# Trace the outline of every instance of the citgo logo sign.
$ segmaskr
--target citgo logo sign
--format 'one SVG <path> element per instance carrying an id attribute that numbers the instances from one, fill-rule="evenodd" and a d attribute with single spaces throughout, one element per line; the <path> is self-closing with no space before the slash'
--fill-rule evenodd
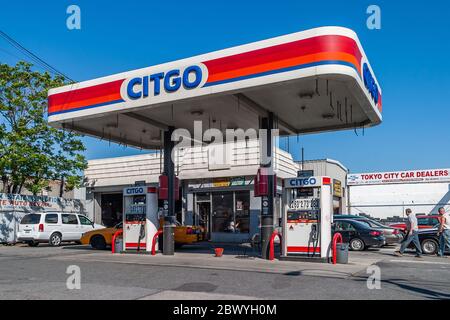
<path id="1" fill-rule="evenodd" d="M 129 80 L 126 87 L 127 96 L 133 100 L 155 96 L 166 93 L 172 93 L 176 92 L 181 88 L 185 90 L 190 90 L 199 87 L 206 79 L 207 70 L 205 66 L 201 65 L 191 65 L 183 69 L 174 69 L 164 72 L 158 72 L 140 77 L 136 77 Z"/>
<path id="2" fill-rule="evenodd" d="M 145 194 L 145 190 L 144 187 L 132 187 L 130 188 L 126 188 L 125 190 L 125 194 L 128 195 L 138 195 Z"/>
<path id="3" fill-rule="evenodd" d="M 364 63 L 363 68 L 363 79 L 365 87 L 368 89 L 369 93 L 376 104 L 378 104 L 379 95 L 378 88 L 378 87 L 368 66 L 367 63 Z"/>
<path id="4" fill-rule="evenodd" d="M 317 179 L 313 177 L 309 177 L 311 178 L 307 178 L 291 179 L 289 182 L 290 186 L 293 187 L 305 186 L 312 185 L 316 185 L 317 183 Z"/>

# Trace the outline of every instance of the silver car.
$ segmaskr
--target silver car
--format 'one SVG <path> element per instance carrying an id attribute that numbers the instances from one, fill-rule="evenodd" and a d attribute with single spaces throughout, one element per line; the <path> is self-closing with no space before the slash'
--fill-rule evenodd
<path id="1" fill-rule="evenodd" d="M 363 223 L 365 223 L 371 227 L 376 228 L 381 230 L 386 239 L 386 245 L 395 244 L 400 243 L 403 239 L 403 235 L 400 231 L 399 229 L 387 226 L 377 221 L 371 219 L 365 218 L 367 219 L 361 218 L 357 220 Z"/>

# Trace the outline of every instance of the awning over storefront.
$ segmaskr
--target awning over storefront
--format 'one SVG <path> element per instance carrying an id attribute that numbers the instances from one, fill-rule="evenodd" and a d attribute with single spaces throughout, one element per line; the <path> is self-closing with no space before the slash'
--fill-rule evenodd
<path id="1" fill-rule="evenodd" d="M 48 100 L 48 118 L 50 124 L 107 140 L 149 149 L 161 147 L 161 132 L 170 126 L 186 129 L 192 136 L 194 121 L 201 121 L 203 130 L 214 128 L 221 130 L 259 128 L 259 119 L 272 112 L 276 115 L 281 135 L 289 135 L 372 126 L 381 123 L 382 96 L 380 88 L 362 47 L 355 33 L 349 29 L 337 27 L 324 27 L 269 39 L 176 61 L 78 83 L 50 90 Z"/>

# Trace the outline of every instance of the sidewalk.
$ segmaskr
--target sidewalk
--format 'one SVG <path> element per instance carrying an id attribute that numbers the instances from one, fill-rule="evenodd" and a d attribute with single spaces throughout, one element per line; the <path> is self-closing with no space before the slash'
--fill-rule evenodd
<path id="1" fill-rule="evenodd" d="M 81 262 L 98 262 L 113 263 L 134 264 L 156 266 L 193 268 L 256 272 L 294 275 L 323 276 L 337 278 L 347 278 L 359 272 L 364 271 L 371 265 L 383 259 L 383 257 L 374 255 L 373 257 L 358 257 L 350 254 L 349 260 L 349 264 L 337 264 L 335 265 L 328 263 L 297 261 L 282 261 L 278 260 L 270 261 L 255 257 L 244 257 L 237 255 L 229 254 L 218 258 L 211 254 L 207 253 L 176 252 L 174 256 L 164 256 L 160 253 L 154 256 L 149 255 L 127 254 L 93 251 L 93 252 L 67 256 L 54 256 L 50 259 L 63 260 L 75 260 Z"/>

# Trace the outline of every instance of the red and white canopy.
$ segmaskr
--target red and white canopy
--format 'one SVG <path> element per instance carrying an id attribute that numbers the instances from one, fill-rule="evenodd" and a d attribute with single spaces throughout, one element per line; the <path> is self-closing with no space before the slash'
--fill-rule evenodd
<path id="1" fill-rule="evenodd" d="M 240 128 L 258 128 L 260 117 L 272 111 L 277 117 L 281 135 L 286 135 L 346 129 L 364 126 L 372 126 L 381 123 L 382 97 L 381 89 L 356 34 L 349 29 L 338 27 L 322 27 L 243 45 L 172 62 L 157 65 L 52 89 L 48 92 L 48 121 L 52 125 L 69 129 L 85 134 L 143 148 L 158 148 L 161 144 L 161 130 L 171 126 L 193 131 L 193 121 L 202 121 L 203 129 L 216 128 L 221 130 Z"/>

